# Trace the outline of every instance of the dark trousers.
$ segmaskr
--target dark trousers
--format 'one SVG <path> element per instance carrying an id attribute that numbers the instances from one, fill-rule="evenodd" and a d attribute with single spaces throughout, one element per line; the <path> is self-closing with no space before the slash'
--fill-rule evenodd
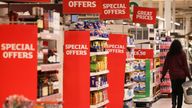
<path id="1" fill-rule="evenodd" d="M 177 108 L 182 108 L 183 98 L 183 90 L 182 85 L 185 81 L 185 79 L 175 79 L 177 80 L 173 79 L 175 80 L 171 80 L 172 86 L 172 105 L 173 107 L 171 108 L 176 108 L 177 105 Z"/>

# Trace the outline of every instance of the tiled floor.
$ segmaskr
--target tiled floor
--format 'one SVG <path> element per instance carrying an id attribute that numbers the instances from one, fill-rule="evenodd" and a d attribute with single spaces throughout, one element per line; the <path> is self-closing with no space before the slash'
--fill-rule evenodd
<path id="1" fill-rule="evenodd" d="M 152 104 L 152 108 L 171 108 L 171 99 L 169 98 L 165 98 L 167 99 L 163 98 L 161 99 L 156 102 Z M 183 104 L 183 108 L 192 108 L 192 105 L 189 105 Z"/>

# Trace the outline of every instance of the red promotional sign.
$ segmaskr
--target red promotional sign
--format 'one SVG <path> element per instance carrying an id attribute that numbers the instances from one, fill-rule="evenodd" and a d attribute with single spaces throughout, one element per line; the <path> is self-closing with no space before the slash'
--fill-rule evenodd
<path id="1" fill-rule="evenodd" d="M 90 108 L 90 33 L 87 31 L 67 31 L 65 32 L 64 52 L 64 84 L 63 88 L 64 88 L 63 92 L 64 98 L 64 108 Z"/>
<path id="2" fill-rule="evenodd" d="M 63 0 L 63 13 L 68 14 L 84 14 L 91 13 L 89 14 L 96 13 L 100 13 L 101 11 L 101 0 Z"/>
<path id="3" fill-rule="evenodd" d="M 102 12 L 100 16 L 101 19 L 128 19 L 130 17 L 129 4 L 129 0 L 103 0 L 102 7 Z"/>
<path id="4" fill-rule="evenodd" d="M 108 91 L 109 105 L 108 103 L 107 108 L 123 108 L 124 89 L 124 87 L 125 72 L 126 54 L 126 40 L 127 36 L 126 35 L 116 34 L 110 34 L 108 44 L 108 49 L 109 53 L 107 57 L 108 59 L 108 68 L 110 73 L 108 74 L 108 78 L 109 88 L 107 89 Z M 118 92 L 118 96 L 117 94 Z"/>
<path id="5" fill-rule="evenodd" d="M 25 2 L 50 2 L 50 0 L 16 0 L 14 1 Z"/>
<path id="6" fill-rule="evenodd" d="M 133 18 L 133 22 L 138 23 L 151 24 L 155 24 L 156 22 L 156 9 L 154 8 L 149 8 L 139 7 L 135 6 L 134 9 Z"/>
<path id="7" fill-rule="evenodd" d="M 154 55 L 154 50 L 152 49 L 134 49 L 135 53 L 134 57 L 137 59 L 153 59 Z"/>
<path id="8" fill-rule="evenodd" d="M 15 95 L 22 95 L 31 100 L 36 100 L 37 96 L 37 27 L 33 25 L 0 25 L 0 37 L 1 35 L 0 44 L 0 65 L 1 69 L 0 82 L 1 87 L 0 88 L 0 108 L 2 108 L 2 106 L 8 96 Z"/>

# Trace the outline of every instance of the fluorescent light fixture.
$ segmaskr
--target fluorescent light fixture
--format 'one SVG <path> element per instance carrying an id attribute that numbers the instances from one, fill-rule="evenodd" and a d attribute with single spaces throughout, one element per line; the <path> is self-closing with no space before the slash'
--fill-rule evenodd
<path id="1" fill-rule="evenodd" d="M 156 16 L 156 18 L 160 20 L 165 21 L 165 19 L 160 17 L 161 16 Z"/>
<path id="2" fill-rule="evenodd" d="M 160 20 L 165 21 L 165 19 L 159 16 L 156 16 L 156 18 Z M 180 26 L 180 23 L 175 22 L 174 24 L 178 26 Z M 173 23 L 173 21 L 170 22 Z"/>

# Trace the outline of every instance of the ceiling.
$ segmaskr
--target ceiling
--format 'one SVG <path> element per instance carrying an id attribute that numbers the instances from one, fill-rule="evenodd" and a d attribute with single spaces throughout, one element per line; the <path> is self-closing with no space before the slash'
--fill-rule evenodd
<path id="1" fill-rule="evenodd" d="M 191 15 L 192 17 L 192 0 L 172 0 L 170 1 L 175 1 L 175 5 L 176 11 L 175 11 L 177 16 L 184 15 Z M 149 4 L 150 2 L 151 1 L 152 1 L 152 6 L 156 7 L 158 10 L 159 6 L 159 3 L 163 3 L 163 5 L 165 0 L 141 0 L 139 1 L 143 1 L 143 4 L 144 6 Z"/>
<path id="2" fill-rule="evenodd" d="M 182 15 L 192 15 L 192 0 L 172 0 L 170 1 L 175 1 L 176 9 L 176 15 L 179 15 L 177 16 Z M 159 6 L 159 3 L 163 3 L 163 5 L 165 0 L 135 0 L 136 1 L 142 2 L 143 4 L 143 6 L 147 6 L 151 3 L 152 6 L 157 8 L 158 10 Z M 0 5 L 1 3 L 1 1 L 8 2 L 13 2 L 16 0 L 0 0 Z M 135 1 L 133 0 L 131 0 L 133 1 Z"/>

